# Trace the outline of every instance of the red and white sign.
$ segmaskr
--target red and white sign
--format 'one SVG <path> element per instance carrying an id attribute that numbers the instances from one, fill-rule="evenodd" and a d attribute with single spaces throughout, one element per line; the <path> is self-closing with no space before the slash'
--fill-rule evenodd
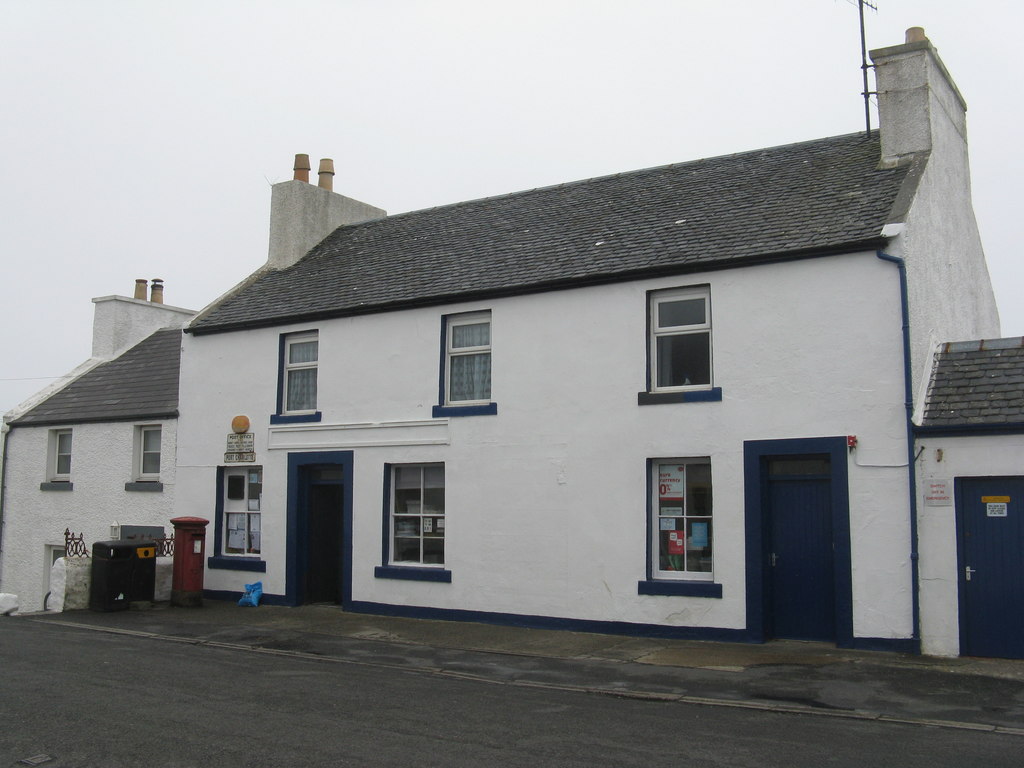
<path id="1" fill-rule="evenodd" d="M 659 500 L 664 501 L 678 501 L 681 507 L 684 498 L 685 478 L 685 465 L 675 465 L 661 464 L 659 470 Z"/>
<path id="2" fill-rule="evenodd" d="M 925 483 L 924 496 L 925 506 L 952 506 L 953 502 L 951 488 L 951 483 L 949 479 L 933 478 L 928 478 Z"/>
<path id="3" fill-rule="evenodd" d="M 684 531 L 671 531 L 668 536 L 667 549 L 669 555 L 681 555 L 686 553 L 686 536 Z"/>

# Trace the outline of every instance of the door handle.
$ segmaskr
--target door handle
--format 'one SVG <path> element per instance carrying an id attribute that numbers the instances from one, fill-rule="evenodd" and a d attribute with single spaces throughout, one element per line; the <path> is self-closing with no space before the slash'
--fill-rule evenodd
<path id="1" fill-rule="evenodd" d="M 773 553 L 770 554 L 770 558 L 771 566 L 774 567 L 776 566 L 777 558 L 777 554 L 773 552 Z"/>
<path id="2" fill-rule="evenodd" d="M 965 565 L 965 580 L 969 582 L 971 579 L 972 574 L 977 570 Z"/>

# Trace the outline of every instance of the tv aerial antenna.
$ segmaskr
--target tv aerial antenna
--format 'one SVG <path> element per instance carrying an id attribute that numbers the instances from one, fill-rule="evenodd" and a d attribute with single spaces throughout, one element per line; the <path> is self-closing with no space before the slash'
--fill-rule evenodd
<path id="1" fill-rule="evenodd" d="M 872 67 L 868 62 L 865 27 L 865 7 L 877 12 L 878 8 L 875 0 L 857 0 L 858 7 L 862 63 L 863 92 L 866 135 L 870 139 L 871 128 L 870 107 L 870 96 L 876 93 L 869 90 L 868 70 Z"/>

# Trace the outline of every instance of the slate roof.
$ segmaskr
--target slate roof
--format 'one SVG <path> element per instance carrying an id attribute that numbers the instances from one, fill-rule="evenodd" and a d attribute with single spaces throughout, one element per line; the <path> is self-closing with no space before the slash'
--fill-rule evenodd
<path id="1" fill-rule="evenodd" d="M 172 418 L 177 416 L 181 337 L 181 328 L 171 328 L 157 331 L 113 360 L 101 364 L 82 375 L 11 423 L 17 426 L 30 426 L 144 419 Z"/>
<path id="2" fill-rule="evenodd" d="M 888 221 L 909 168 L 877 170 L 881 150 L 876 132 L 870 139 L 859 133 L 637 171 L 392 216 L 366 223 L 340 227 L 289 269 L 259 273 L 247 285 L 193 322 L 188 330 L 199 334 L 427 305 L 633 279 L 641 276 L 690 272 L 794 257 L 882 247 L 881 229 Z"/>
<path id="3" fill-rule="evenodd" d="M 921 425 L 930 428 L 953 427 L 990 427 L 1013 424 L 1024 424 L 1024 337 L 1014 337 L 1002 339 L 949 343 L 944 345 L 936 355 Z"/>

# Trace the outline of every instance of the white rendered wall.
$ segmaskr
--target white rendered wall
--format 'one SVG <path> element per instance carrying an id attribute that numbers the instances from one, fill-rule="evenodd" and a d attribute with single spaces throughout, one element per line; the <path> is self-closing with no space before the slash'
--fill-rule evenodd
<path id="1" fill-rule="evenodd" d="M 917 450 L 921 451 L 918 463 L 918 498 L 922 652 L 933 655 L 954 656 L 959 654 L 959 628 L 956 514 L 954 506 L 929 506 L 924 502 L 929 480 L 948 480 L 951 493 L 954 479 L 960 477 L 1024 476 L 1021 458 L 1024 453 L 1024 434 L 954 437 L 924 436 L 917 442 Z"/>
<path id="2" fill-rule="evenodd" d="M 161 525 L 169 532 L 175 485 L 175 420 L 26 427 L 13 427 L 7 437 L 7 491 L 4 503 L 3 553 L 0 562 L 0 591 L 18 593 L 22 612 L 42 610 L 51 565 L 47 556 L 47 546 L 64 547 L 64 530 L 69 527 L 74 534 L 84 533 L 86 545 L 91 549 L 93 541 L 110 540 L 110 527 L 114 522 L 126 525 Z M 161 492 L 127 492 L 124 484 L 134 481 L 133 452 L 135 427 L 140 424 L 161 426 Z M 48 435 L 52 428 L 72 428 L 72 491 L 42 491 L 39 485 L 47 480 Z"/>
<path id="3" fill-rule="evenodd" d="M 745 628 L 743 440 L 858 435 L 860 443 L 849 464 L 855 636 L 897 638 L 911 635 L 908 480 L 899 286 L 896 269 L 869 253 L 765 266 L 234 333 L 185 337 L 180 401 L 189 404 L 179 421 L 179 471 L 175 513 L 214 518 L 214 485 L 233 415 L 246 414 L 252 422 L 258 464 L 264 467 L 263 525 L 264 591 L 284 595 L 286 468 L 289 450 L 354 450 L 352 598 L 359 601 L 594 620 L 728 628 Z M 646 570 L 646 461 L 652 457 L 711 457 L 714 488 L 715 580 L 723 585 L 722 599 L 637 595 Z M 637 406 L 637 393 L 645 388 L 646 290 L 711 284 L 715 385 L 723 388 L 723 402 Z M 446 474 L 446 566 L 453 573 L 451 584 L 376 579 L 373 568 L 381 564 L 382 496 L 384 463 L 444 462 Z M 492 311 L 493 392 L 499 415 L 431 420 L 437 397 L 440 321 L 443 314 L 484 309 Z M 268 426 L 275 408 L 279 333 L 318 328 L 320 424 Z M 248 572 L 207 569 L 206 588 L 239 591 L 257 576 Z"/>

